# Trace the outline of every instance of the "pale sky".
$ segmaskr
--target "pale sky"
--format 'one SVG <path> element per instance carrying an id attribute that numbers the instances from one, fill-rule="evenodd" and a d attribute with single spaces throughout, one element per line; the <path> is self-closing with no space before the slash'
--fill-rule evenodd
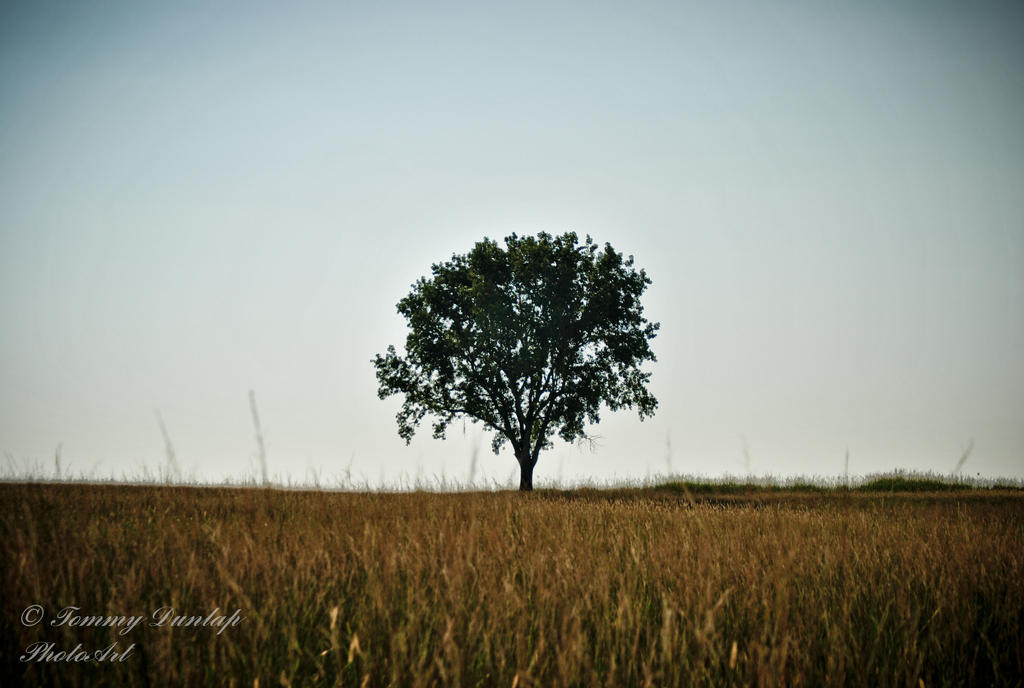
<path id="1" fill-rule="evenodd" d="M 482 237 L 574 230 L 633 255 L 654 281 L 646 296 L 648 318 L 661 322 L 651 388 L 661 408 L 642 424 L 634 413 L 604 414 L 595 448 L 556 444 L 537 464 L 537 484 L 637 479 L 660 473 L 840 476 L 848 450 L 852 475 L 906 468 L 949 473 L 973 437 L 966 474 L 1024 478 L 1024 4 L 1007 2 L 405 3 L 204 2 L 4 2 L 0 16 L 0 448 L 12 463 L 52 469 L 57 444 L 72 472 L 133 477 L 164 463 L 164 446 L 154 411 L 162 413 L 183 469 L 205 481 L 254 475 L 256 447 L 246 394 L 257 392 L 271 474 L 302 481 L 318 470 L 326 483 L 347 470 L 370 486 L 440 476 L 465 481 L 477 445 L 476 481 L 506 482 L 517 466 L 509 450 L 493 456 L 478 426 L 454 426 L 447 442 L 432 440 L 427 425 L 408 448 L 396 433 L 397 398 L 378 401 L 371 358 L 406 335 L 395 304 L 432 263 L 469 250 Z"/>

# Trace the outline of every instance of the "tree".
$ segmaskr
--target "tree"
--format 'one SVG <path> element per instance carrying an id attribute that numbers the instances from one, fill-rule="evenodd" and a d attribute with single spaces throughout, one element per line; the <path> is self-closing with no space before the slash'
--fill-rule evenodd
<path id="1" fill-rule="evenodd" d="M 428 414 L 433 417 L 433 437 L 442 439 L 449 424 L 458 417 L 481 423 L 495 433 L 491 445 L 496 455 L 505 442 L 510 442 L 521 469 L 520 490 L 533 490 L 533 472 L 541 450 L 549 446 L 555 433 L 567 442 L 585 438 L 585 423 L 598 423 L 602 404 L 613 410 L 636 407 L 641 419 L 653 415 L 658 402 L 647 388 L 651 373 L 640 370 L 643 363 L 656 360 L 649 344 L 660 325 L 646 321 L 639 299 L 652 280 L 608 244 L 602 249 L 588 237 L 580 244 L 574 232 L 557 236 L 541 233 L 535 236 L 505 238 L 505 248 L 486 238 L 465 255 L 453 255 L 450 261 L 432 265 L 432 278 L 420 278 L 396 308 L 409 325 L 404 357 L 391 346 L 374 360 L 381 399 L 401 393 L 405 400 L 396 417 L 399 435 L 409 443 L 420 421 Z"/>

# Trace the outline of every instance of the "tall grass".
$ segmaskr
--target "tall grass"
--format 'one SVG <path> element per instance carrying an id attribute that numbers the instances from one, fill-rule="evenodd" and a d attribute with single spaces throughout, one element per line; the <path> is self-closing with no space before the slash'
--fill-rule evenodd
<path id="1" fill-rule="evenodd" d="M 436 686 L 832 685 L 899 686 L 1019 685 L 1024 676 L 1024 500 L 1017 492 L 984 491 L 905 494 L 764 492 L 755 498 L 683 496 L 668 490 L 590 490 L 556 493 L 399 494 L 302 492 L 261 489 L 0 484 L 0 569 L 3 587 L 2 671 L 9 685 L 269 685 Z M 240 609 L 245 620 L 219 634 L 212 628 L 139 627 L 124 637 L 111 628 L 25 627 L 17 619 L 30 604 L 43 605 L 49 618 L 64 606 L 79 606 L 84 614 L 145 614 L 169 605 L 187 615 Z M 121 663 L 23 663 L 17 658 L 38 639 L 65 649 L 135 643 L 133 654 Z"/>

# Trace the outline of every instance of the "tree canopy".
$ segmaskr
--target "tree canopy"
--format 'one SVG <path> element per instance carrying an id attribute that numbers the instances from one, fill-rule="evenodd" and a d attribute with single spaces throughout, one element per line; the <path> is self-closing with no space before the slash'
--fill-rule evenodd
<path id="1" fill-rule="evenodd" d="M 442 439 L 449 424 L 458 417 L 481 423 L 494 432 L 492 447 L 497 454 L 506 441 L 511 444 L 521 469 L 520 489 L 532 490 L 534 466 L 555 434 L 569 442 L 585 437 L 586 423 L 598 423 L 602 405 L 612 410 L 635 407 L 641 419 L 653 415 L 658 402 L 647 388 L 651 373 L 642 371 L 643 363 L 657 360 L 649 345 L 660 325 L 645 320 L 640 298 L 652 280 L 608 244 L 600 248 L 588 235 L 582 244 L 572 232 L 560 235 L 508 236 L 503 247 L 486 237 L 468 253 L 432 266 L 431 277 L 419 279 L 396 307 L 409 326 L 404 356 L 391 346 L 374 360 L 381 400 L 397 393 L 405 396 L 397 418 L 399 435 L 408 443 L 424 416 L 432 416 L 434 437 Z"/>

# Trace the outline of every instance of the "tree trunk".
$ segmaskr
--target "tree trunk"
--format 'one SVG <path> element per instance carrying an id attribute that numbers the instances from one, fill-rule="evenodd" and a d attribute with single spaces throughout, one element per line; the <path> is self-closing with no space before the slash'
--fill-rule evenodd
<path id="1" fill-rule="evenodd" d="M 517 459 L 521 468 L 520 491 L 533 491 L 533 471 L 536 464 L 536 459 L 530 456 L 530 452 L 526 451 L 521 454 L 517 452 Z"/>

